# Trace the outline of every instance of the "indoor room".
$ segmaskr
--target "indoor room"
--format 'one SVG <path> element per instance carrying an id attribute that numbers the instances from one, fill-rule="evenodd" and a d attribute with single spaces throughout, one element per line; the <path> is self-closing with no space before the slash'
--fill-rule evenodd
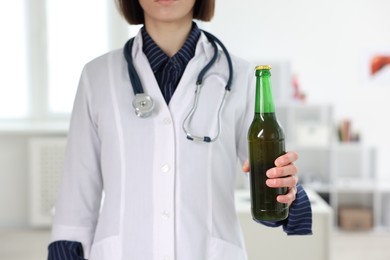
<path id="1" fill-rule="evenodd" d="M 195 90 L 198 74 L 208 63 L 197 56 L 204 50 L 208 61 L 212 56 L 200 42 L 185 71 L 170 102 L 152 91 L 158 77 L 148 64 L 133 60 L 140 76 L 150 71 L 142 80 L 147 97 L 139 101 L 140 107 L 131 107 L 137 102 L 128 58 L 123 50 L 129 39 L 135 36 L 134 49 L 142 45 L 142 25 L 129 25 L 119 13 L 115 0 L 15 0 L 0 2 L 0 29 L 2 33 L 0 69 L 0 260 L 35 260 L 48 259 L 48 245 L 58 240 L 72 240 L 72 235 L 61 237 L 53 230 L 54 214 L 64 214 L 55 208 L 58 201 L 86 201 L 86 211 L 95 210 L 104 221 L 98 222 L 99 231 L 92 234 L 90 243 L 101 247 L 89 255 L 90 246 L 80 242 L 86 259 L 105 260 L 140 259 L 124 256 L 141 243 L 150 233 L 153 240 L 142 259 L 193 260 L 185 256 L 187 237 L 181 233 L 188 228 L 188 238 L 206 228 L 224 238 L 237 233 L 245 246 L 233 243 L 236 238 L 215 240 L 206 248 L 220 248 L 224 254 L 209 253 L 205 260 L 258 260 L 262 259 L 321 260 L 390 260 L 390 172 L 387 162 L 390 151 L 390 101 L 390 2 L 384 0 L 276 1 L 254 0 L 216 0 L 212 21 L 193 19 L 199 29 L 213 34 L 222 42 L 233 60 L 233 85 L 227 97 L 223 88 L 230 72 L 228 66 L 210 66 L 217 73 L 204 73 L 204 85 L 221 85 L 221 90 L 203 88 L 191 93 L 188 99 L 179 88 L 188 80 Z M 251 178 L 243 166 L 242 154 L 248 158 L 246 144 L 241 145 L 248 130 L 245 124 L 228 125 L 242 111 L 249 111 L 251 119 L 257 95 L 246 90 L 255 90 L 255 67 L 270 64 L 274 113 L 284 132 L 286 151 L 295 151 L 299 158 L 292 162 L 297 168 L 299 183 L 306 193 L 311 207 L 312 234 L 287 235 L 284 226 L 270 227 L 257 223 L 252 219 Z M 73 166 L 69 158 L 79 159 L 89 150 L 88 139 L 104 147 L 85 157 L 103 161 L 96 166 L 80 164 L 81 169 L 97 168 L 121 177 L 114 179 L 104 174 L 91 184 L 100 208 L 89 205 L 88 192 L 83 185 L 72 184 L 62 175 Z M 121 227 L 132 227 L 143 221 L 170 223 L 171 240 L 146 224 L 138 231 L 140 235 L 130 238 L 120 232 Z M 115 72 L 112 66 L 107 66 L 92 77 L 87 75 L 108 51 L 117 54 L 121 68 Z M 139 0 L 167 11 L 193 0 Z M 131 168 L 156 174 L 149 183 L 144 177 L 131 183 L 122 173 Z M 207 176 L 207 171 L 222 169 L 219 162 L 236 174 L 224 182 L 225 176 Z M 136 216 L 133 225 L 116 216 L 116 212 L 125 212 L 128 203 Z M 172 212 L 158 207 L 158 201 L 169 193 Z M 104 241 L 104 233 L 117 232 L 121 234 L 122 244 L 116 240 Z M 211 215 L 211 222 L 204 226 L 196 207 Z M 96 131 L 72 127 L 71 119 L 86 123 Z M 206 177 L 202 182 L 190 182 L 197 177 L 186 176 L 187 169 Z M 222 48 L 218 46 L 216 64 L 222 64 L 227 56 Z M 71 192 L 63 185 L 63 196 L 59 199 L 60 188 L 63 183 L 80 188 L 79 192 Z M 100 99 L 94 101 L 93 82 L 102 87 Z M 153 110 L 144 114 L 137 114 L 151 103 L 150 95 L 154 100 Z M 115 94 L 103 100 L 106 84 Z M 252 76 L 241 76 L 246 67 L 254 67 Z M 126 188 L 141 192 L 134 199 L 126 192 Z M 231 133 L 237 138 L 224 146 L 221 141 L 227 139 Z M 218 213 L 230 210 L 234 216 L 219 217 Z M 139 49 L 128 55 L 148 57 Z M 134 149 L 135 164 L 125 153 Z M 117 124 L 98 125 L 103 120 L 111 120 Z M 122 252 L 108 257 L 108 249 Z M 116 195 L 125 201 L 117 202 L 119 209 L 114 206 Z M 129 112 L 120 111 L 122 103 L 127 105 Z M 232 152 L 236 160 L 224 161 Z M 199 38 L 211 42 L 204 32 Z M 200 67 L 192 73 L 188 69 L 195 65 Z M 213 160 L 213 164 L 202 161 L 206 157 Z M 165 158 L 172 158 L 172 164 L 164 163 Z M 110 149 L 114 142 L 120 152 Z M 133 127 L 133 119 L 143 127 Z M 235 224 L 226 230 L 226 222 Z M 189 106 L 179 106 L 183 99 Z M 114 184 L 122 185 L 111 191 Z M 104 110 L 112 103 L 112 110 Z M 231 193 L 224 186 L 233 187 Z M 109 166 L 104 159 L 113 161 Z M 68 259 L 53 257 L 49 260 Z M 161 24 L 173 24 L 164 20 Z"/>

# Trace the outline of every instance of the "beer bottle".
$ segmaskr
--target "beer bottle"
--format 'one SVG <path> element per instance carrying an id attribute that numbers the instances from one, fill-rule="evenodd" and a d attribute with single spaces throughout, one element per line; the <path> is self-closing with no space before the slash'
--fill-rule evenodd
<path id="1" fill-rule="evenodd" d="M 249 129 L 248 135 L 250 170 L 250 186 L 251 198 L 252 216 L 255 221 L 276 221 L 285 219 L 288 215 L 288 205 L 286 204 L 277 202 L 276 196 L 287 193 L 287 188 L 271 188 L 266 185 L 267 176 L 266 175 L 267 170 L 275 166 L 274 160 L 285 153 L 285 141 L 284 133 L 276 117 L 271 86 L 271 66 L 267 65 L 256 66 L 256 86 L 255 109 L 255 113 L 253 121 Z"/>

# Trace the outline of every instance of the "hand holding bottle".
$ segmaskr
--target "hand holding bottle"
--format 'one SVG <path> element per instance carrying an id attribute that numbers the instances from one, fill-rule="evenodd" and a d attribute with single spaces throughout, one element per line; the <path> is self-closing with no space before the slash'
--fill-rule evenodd
<path id="1" fill-rule="evenodd" d="M 298 178 L 297 176 L 298 170 L 294 163 L 298 158 L 298 153 L 291 151 L 279 157 L 275 161 L 275 167 L 268 170 L 267 173 L 267 177 L 269 178 L 266 182 L 267 186 L 273 188 L 277 188 L 288 187 L 288 193 L 284 195 L 278 195 L 277 200 L 278 202 L 287 204 L 290 206 L 296 198 L 296 186 L 298 182 Z M 250 169 L 249 162 L 250 161 L 246 160 L 242 168 L 244 172 L 249 173 Z"/>

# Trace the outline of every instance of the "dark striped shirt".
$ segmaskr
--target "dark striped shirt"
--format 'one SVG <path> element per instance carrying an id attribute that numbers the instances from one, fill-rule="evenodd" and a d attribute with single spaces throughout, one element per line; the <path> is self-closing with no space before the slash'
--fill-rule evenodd
<path id="1" fill-rule="evenodd" d="M 143 50 L 149 62 L 158 84 L 166 102 L 168 104 L 183 74 L 188 63 L 194 56 L 197 43 L 201 33 L 200 30 L 194 22 L 192 28 L 192 29 L 187 39 L 182 47 L 174 56 L 170 57 L 164 53 L 162 49 L 157 45 L 149 35 L 144 27 L 141 29 L 143 41 Z"/>

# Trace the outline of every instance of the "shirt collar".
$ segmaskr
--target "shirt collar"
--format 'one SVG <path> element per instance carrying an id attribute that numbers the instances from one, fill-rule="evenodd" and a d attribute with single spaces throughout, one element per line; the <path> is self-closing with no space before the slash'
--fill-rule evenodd
<path id="1" fill-rule="evenodd" d="M 169 58 L 153 40 L 147 32 L 144 26 L 141 29 L 143 41 L 143 51 L 148 59 L 152 69 L 155 72 L 159 70 L 161 66 L 165 64 L 169 59 Z M 183 46 L 172 58 L 180 58 L 183 62 L 183 64 L 186 64 L 194 57 L 197 43 L 200 36 L 201 32 L 197 25 L 193 22 L 191 31 Z"/>

